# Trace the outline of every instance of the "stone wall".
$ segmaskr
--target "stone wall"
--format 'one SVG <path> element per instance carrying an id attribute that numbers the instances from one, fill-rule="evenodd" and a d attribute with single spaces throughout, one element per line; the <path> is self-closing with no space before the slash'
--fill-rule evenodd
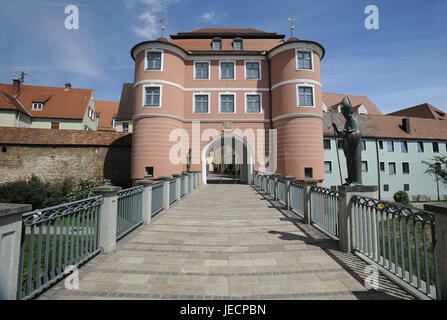
<path id="1" fill-rule="evenodd" d="M 18 141 L 17 136 L 12 139 L 5 139 L 5 136 L 0 137 L 0 184 L 30 178 L 33 174 L 45 181 L 52 181 L 61 180 L 65 178 L 85 179 L 102 178 L 110 179 L 114 185 L 125 186 L 130 185 L 131 156 L 131 135 L 126 135 L 114 133 L 85 132 L 80 137 L 78 131 L 75 138 L 64 130 L 64 135 L 69 135 L 61 143 L 52 135 L 57 135 L 58 130 L 19 129 L 18 134 L 24 135 L 25 130 L 30 130 L 41 138 L 24 139 L 28 141 Z M 39 144 L 37 140 L 45 141 L 45 144 Z M 32 144 L 25 144 L 28 142 L 32 141 Z M 16 130 L 18 128 L 7 128 Z"/>

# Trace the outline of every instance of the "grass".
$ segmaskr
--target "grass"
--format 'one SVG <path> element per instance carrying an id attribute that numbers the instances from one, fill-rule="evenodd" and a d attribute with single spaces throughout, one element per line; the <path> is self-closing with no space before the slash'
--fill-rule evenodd
<path id="1" fill-rule="evenodd" d="M 31 281 L 31 290 L 39 288 L 44 281 L 45 271 L 48 280 L 52 279 L 63 272 L 66 266 L 74 264 L 87 255 L 87 253 L 93 245 L 94 238 L 93 235 L 87 236 L 87 227 L 83 227 L 84 235 L 82 235 L 82 229 L 79 230 L 79 236 L 76 227 L 77 221 L 74 218 L 78 216 L 65 216 L 43 224 L 34 228 L 34 234 L 30 234 L 30 227 L 27 228 L 27 233 L 24 238 L 23 249 L 23 262 L 22 270 L 18 270 L 22 273 L 22 296 L 29 280 Z M 90 228 L 94 226 L 94 220 L 90 218 L 89 223 Z M 72 231 L 72 221 L 75 220 L 75 227 Z M 67 234 L 66 223 L 69 222 L 69 229 Z M 45 261 L 47 257 L 47 268 L 45 268 Z M 62 234 L 57 234 L 61 232 L 61 226 L 63 227 Z M 47 227 L 50 227 L 49 232 L 47 235 Z M 39 241 L 42 245 L 39 251 Z M 56 226 L 56 235 L 53 227 Z M 38 234 L 42 230 L 42 235 Z"/>
<path id="2" fill-rule="evenodd" d="M 378 222 L 378 241 L 380 241 L 380 256 L 385 257 L 385 259 L 390 260 L 393 265 L 392 269 L 394 272 L 396 264 L 401 268 L 403 267 L 404 271 L 410 272 L 410 265 L 413 276 L 413 281 L 416 281 L 417 269 L 417 259 L 416 255 L 418 252 L 420 265 L 419 264 L 421 281 L 427 281 L 426 272 L 427 268 L 424 257 L 425 253 L 424 249 L 423 234 L 425 232 L 426 241 L 427 261 L 430 284 L 435 284 L 435 275 L 433 242 L 430 224 L 426 224 L 423 231 L 423 222 L 404 218 L 395 217 Z M 397 258 L 395 254 L 395 246 L 397 246 Z M 385 238 L 385 248 L 383 245 L 383 238 Z M 391 260 L 389 253 L 391 248 Z M 400 275 L 403 273 L 400 270 Z M 411 253 L 411 260 L 409 256 Z"/>

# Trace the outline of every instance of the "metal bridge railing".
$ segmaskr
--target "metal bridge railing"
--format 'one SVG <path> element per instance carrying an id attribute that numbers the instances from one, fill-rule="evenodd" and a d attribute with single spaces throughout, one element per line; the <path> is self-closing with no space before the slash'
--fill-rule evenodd
<path id="1" fill-rule="evenodd" d="M 290 206 L 293 211 L 301 215 L 302 217 L 304 214 L 304 185 L 298 182 L 294 181 L 292 181 L 290 187 Z"/>
<path id="2" fill-rule="evenodd" d="M 311 206 L 311 212 L 312 222 L 327 231 L 331 234 L 337 237 L 339 236 L 338 220 L 339 218 L 339 206 L 338 202 L 339 194 L 336 190 L 315 186 L 310 186 Z"/>
<path id="3" fill-rule="evenodd" d="M 118 191 L 117 195 L 118 197 L 117 210 L 117 229 L 116 234 L 117 240 L 120 239 L 138 226 L 142 224 L 142 200 L 143 186 L 136 187 Z"/>
<path id="4" fill-rule="evenodd" d="M 181 188 L 180 195 L 182 198 L 185 194 L 186 193 L 185 190 L 186 189 L 185 186 L 186 180 L 185 182 L 185 177 L 182 177 L 181 180 L 180 184 Z"/>
<path id="5" fill-rule="evenodd" d="M 162 181 L 157 183 L 152 186 L 152 190 L 151 197 L 152 195 L 151 204 L 151 216 L 153 216 L 160 212 L 164 207 L 163 203 L 164 191 L 164 182 Z"/>
<path id="6" fill-rule="evenodd" d="M 434 214 L 418 208 L 371 198 L 363 196 L 354 195 L 351 200 L 353 204 L 353 248 L 365 255 L 430 298 L 436 299 L 439 295 L 439 286 L 435 237 Z"/>
<path id="7" fill-rule="evenodd" d="M 22 234 L 19 265 L 19 273 L 17 299 L 29 299 L 40 293 L 72 271 L 68 266 L 78 266 L 100 252 L 99 243 L 99 207 L 103 202 L 103 196 L 98 196 L 90 198 L 34 211 L 23 214 L 22 223 Z"/>
<path id="8" fill-rule="evenodd" d="M 285 180 L 283 180 L 279 179 L 277 185 L 278 183 L 278 198 L 279 202 L 285 205 L 286 203 L 286 184 Z"/>
<path id="9" fill-rule="evenodd" d="M 273 177 L 271 176 L 270 175 L 269 184 L 269 192 L 270 196 L 274 197 L 275 195 L 275 181 Z"/>
<path id="10" fill-rule="evenodd" d="M 176 192 L 176 179 L 174 179 L 169 182 L 169 204 L 171 204 L 176 201 L 177 197 Z"/>

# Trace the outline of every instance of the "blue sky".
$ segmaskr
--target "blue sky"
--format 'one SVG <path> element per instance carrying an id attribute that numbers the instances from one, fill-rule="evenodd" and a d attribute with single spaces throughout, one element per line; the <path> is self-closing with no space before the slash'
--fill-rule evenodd
<path id="1" fill-rule="evenodd" d="M 167 27 L 167 35 L 203 27 L 249 27 L 290 35 L 288 17 L 293 16 L 295 20 L 295 37 L 317 41 L 325 47 L 326 55 L 322 62 L 323 91 L 368 96 L 384 113 L 425 102 L 429 102 L 447 112 L 447 28 L 444 21 L 447 17 L 447 0 L 417 1 L 377 0 L 316 0 L 308 1 L 296 0 L 258 1 L 238 0 L 217 1 L 209 0 L 0 0 L 0 83 L 8 83 L 22 71 L 28 73 L 25 84 L 52 86 L 61 86 L 69 80 L 75 88 L 94 88 L 96 100 L 120 101 L 122 82 L 133 82 L 133 62 L 129 53 L 132 46 L 139 42 L 160 37 L 161 30 L 159 20 L 164 17 Z M 364 28 L 365 6 L 373 4 L 379 8 L 380 30 L 368 30 Z M 63 11 L 69 3 L 79 7 L 79 30 L 66 30 L 64 26 L 66 15 Z"/>

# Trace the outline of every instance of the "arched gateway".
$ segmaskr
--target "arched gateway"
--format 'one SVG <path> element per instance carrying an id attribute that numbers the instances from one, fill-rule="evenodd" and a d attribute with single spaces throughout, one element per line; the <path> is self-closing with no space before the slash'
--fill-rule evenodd
<path id="1" fill-rule="evenodd" d="M 277 139 L 274 147 L 276 151 L 276 173 L 293 176 L 298 179 L 311 178 L 322 181 L 324 177 L 323 128 L 323 106 L 321 86 L 320 61 L 324 55 L 324 48 L 314 41 L 292 38 L 285 42 L 284 35 L 251 29 L 197 29 L 196 30 L 172 35 L 170 41 L 164 38 L 140 43 L 132 48 L 131 54 L 135 62 L 134 98 L 133 109 L 132 180 L 170 176 L 187 170 L 186 157 L 191 148 L 191 170 L 203 172 L 202 182 L 206 182 L 211 167 L 207 166 L 211 151 L 213 155 L 219 145 L 219 137 L 225 133 L 233 134 L 235 141 L 241 137 L 247 158 L 237 169 L 243 182 L 250 182 L 253 170 L 262 168 L 262 155 L 269 156 L 269 130 L 276 129 Z M 266 144 L 259 146 L 258 139 L 264 134 Z M 248 131 L 254 132 L 254 140 L 245 138 Z M 253 163 L 248 163 L 251 156 Z"/>

